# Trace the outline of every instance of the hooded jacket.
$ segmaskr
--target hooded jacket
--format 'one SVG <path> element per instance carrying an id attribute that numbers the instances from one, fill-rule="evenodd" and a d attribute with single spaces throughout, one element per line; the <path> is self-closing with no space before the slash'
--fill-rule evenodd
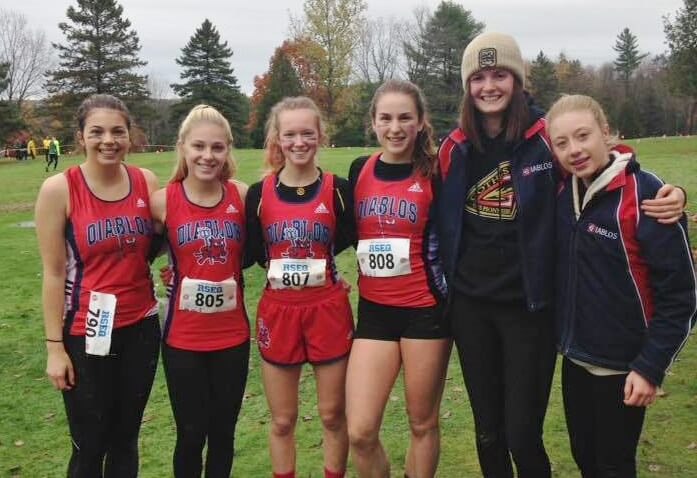
<path id="1" fill-rule="evenodd" d="M 552 306 L 554 289 L 554 255 L 553 240 L 554 236 L 555 198 L 559 175 L 545 130 L 544 112 L 531 105 L 530 110 L 532 122 L 521 141 L 511 149 L 511 178 L 518 209 L 516 224 L 519 240 L 523 285 L 527 307 L 531 312 Z M 442 181 L 442 186 L 437 202 L 437 222 L 441 258 L 447 281 L 453 282 L 461 253 L 464 249 L 463 225 L 466 219 L 465 208 L 466 190 L 468 182 L 468 165 L 471 161 L 473 146 L 460 127 L 450 133 L 439 148 L 439 169 Z"/>
<path id="2" fill-rule="evenodd" d="M 694 272 L 685 218 L 678 224 L 664 225 L 645 215 L 639 207 L 642 199 L 653 198 L 663 183 L 653 174 L 642 171 L 630 148 L 618 146 L 610 153 L 613 161 L 589 186 L 582 198 L 579 192 L 579 179 L 570 175 L 563 183 L 557 199 L 557 275 L 558 281 L 556 314 L 559 351 L 569 358 L 606 368 L 622 371 L 634 370 L 656 385 L 660 385 L 667 370 L 686 341 L 694 324 L 697 301 Z"/>

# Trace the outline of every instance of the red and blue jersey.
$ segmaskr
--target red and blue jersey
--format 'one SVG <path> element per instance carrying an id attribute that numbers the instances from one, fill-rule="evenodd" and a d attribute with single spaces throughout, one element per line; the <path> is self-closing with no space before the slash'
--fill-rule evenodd
<path id="1" fill-rule="evenodd" d="M 259 217 L 267 259 L 326 259 L 325 276 L 325 285 L 317 287 L 306 287 L 302 289 L 272 289 L 268 283 L 264 293 L 278 300 L 301 300 L 306 301 L 325 296 L 330 290 L 334 290 L 338 279 L 334 257 L 334 241 L 337 220 L 334 203 L 334 175 L 322 172 L 321 183 L 314 196 L 303 202 L 290 202 L 282 200 L 276 188 L 278 181 L 277 175 L 268 175 L 262 183 Z"/>
<path id="2" fill-rule="evenodd" d="M 437 299 L 430 284 L 434 283 L 444 285 L 438 278 L 442 274 L 439 265 L 435 273 L 429 270 L 430 264 L 437 262 L 437 242 L 434 234 L 430 234 L 430 214 L 434 193 L 431 179 L 423 176 L 414 169 L 410 176 L 397 180 L 389 180 L 380 178 L 374 173 L 380 154 L 375 154 L 367 160 L 358 174 L 353 193 L 354 211 L 358 240 L 389 238 L 409 239 L 409 261 L 411 265 L 411 273 L 389 277 L 371 277 L 359 274 L 359 289 L 361 297 L 380 304 L 401 307 L 428 307 L 437 304 Z"/>
<path id="3" fill-rule="evenodd" d="M 210 207 L 199 206 L 188 200 L 182 181 L 168 184 L 166 192 L 166 216 L 165 223 L 171 263 L 174 271 L 174 281 L 164 329 L 164 339 L 169 346 L 186 350 L 209 351 L 232 347 L 249 340 L 250 334 L 243 296 L 242 260 L 246 236 L 244 204 L 234 183 L 225 182 L 221 200 L 217 205 Z M 237 282 L 236 306 L 235 310 L 206 313 L 180 309 L 182 279 L 186 278 L 217 282 L 232 278 Z"/>
<path id="4" fill-rule="evenodd" d="M 117 298 L 114 328 L 126 327 L 158 312 L 158 307 L 154 292 L 147 256 L 153 233 L 152 220 L 149 204 L 149 192 L 147 182 L 141 170 L 137 167 L 125 166 L 130 182 L 129 192 L 124 198 L 113 201 L 102 200 L 91 192 L 79 165 L 65 171 L 68 184 L 70 209 L 65 231 L 67 259 L 65 291 L 65 325 L 71 335 L 84 335 L 86 318 L 91 292 L 114 294 Z"/>
<path id="5" fill-rule="evenodd" d="M 641 171 L 629 148 L 618 146 L 613 153 L 614 163 L 600 176 L 590 186 L 583 195 L 577 178 L 568 176 L 560 190 L 557 202 L 557 318 L 558 342 L 561 353 L 573 359 L 614 370 L 635 370 L 654 384 L 660 385 L 665 373 L 686 341 L 694 324 L 697 301 L 693 266 L 685 222 L 670 225 L 662 224 L 644 214 L 640 208 L 641 200 L 654 198 L 662 182 L 652 174 Z"/>

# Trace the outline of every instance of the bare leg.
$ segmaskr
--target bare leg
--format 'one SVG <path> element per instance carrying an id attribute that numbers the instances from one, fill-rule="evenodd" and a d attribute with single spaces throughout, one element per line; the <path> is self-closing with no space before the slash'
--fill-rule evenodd
<path id="1" fill-rule="evenodd" d="M 448 361 L 450 355 L 452 342 L 448 339 L 402 339 L 400 343 L 404 373 L 406 402 L 411 432 L 411 439 L 406 461 L 406 474 L 411 478 L 430 478 L 434 476 L 437 468 L 440 450 L 439 413 Z"/>
<path id="2" fill-rule="evenodd" d="M 272 470 L 276 473 L 287 473 L 295 470 L 296 456 L 294 432 L 298 414 L 298 388 L 301 366 L 282 367 L 271 364 L 262 360 L 262 374 L 265 393 L 271 414 L 271 422 L 269 439 Z"/>
<path id="3" fill-rule="evenodd" d="M 314 366 L 317 385 L 318 403 L 318 409 L 323 427 L 324 460 L 326 469 L 336 472 L 344 471 L 346 467 L 348 451 L 348 439 L 345 406 L 346 401 L 345 395 L 346 372 L 348 359 L 342 360 L 328 364 Z"/>
<path id="4" fill-rule="evenodd" d="M 368 478 L 389 478 L 389 463 L 385 452 L 379 440 L 379 433 L 385 407 L 391 390 L 399 372 L 401 364 L 399 342 L 364 339 L 356 339 L 353 344 L 349 360 L 346 385 L 348 430 L 353 462 L 359 477 Z"/>

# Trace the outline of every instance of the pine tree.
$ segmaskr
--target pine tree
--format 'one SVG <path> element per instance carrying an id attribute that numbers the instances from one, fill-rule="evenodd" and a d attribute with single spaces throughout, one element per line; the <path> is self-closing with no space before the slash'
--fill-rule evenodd
<path id="1" fill-rule="evenodd" d="M 536 104 L 545 110 L 547 110 L 555 100 L 559 94 L 558 87 L 558 80 L 556 76 L 554 64 L 550 60 L 541 50 L 537 57 L 532 63 L 529 76 L 530 84 L 530 90 L 534 97 Z"/>
<path id="2" fill-rule="evenodd" d="M 426 19 L 421 36 L 410 42 L 405 42 L 405 54 L 411 63 L 421 65 L 413 70 L 419 76 L 408 79 L 422 87 L 429 104 L 432 125 L 438 136 L 446 134 L 455 126 L 462 97 L 461 75 L 460 68 L 463 51 L 469 42 L 484 29 L 484 24 L 476 20 L 469 11 L 464 9 L 460 4 L 452 1 L 442 1 L 433 14 Z"/>
<path id="3" fill-rule="evenodd" d="M 233 53 L 227 42 L 221 42 L 220 34 L 210 20 L 206 19 L 195 32 L 185 47 L 181 49 L 182 54 L 175 62 L 183 68 L 179 78 L 184 82 L 171 85 L 172 89 L 183 99 L 175 108 L 173 121 L 176 121 L 186 114 L 196 104 L 207 104 L 219 110 L 231 124 L 236 146 L 246 145 L 246 137 L 244 129 L 249 109 L 248 99 L 241 92 L 230 61 Z"/>
<path id="4" fill-rule="evenodd" d="M 648 55 L 647 53 L 641 54 L 639 52 L 637 38 L 627 27 L 618 36 L 615 45 L 613 48 L 619 55 L 613 64 L 615 69 L 618 73 L 625 86 L 625 94 L 628 94 L 629 83 L 630 79 L 644 58 Z"/>
<path id="5" fill-rule="evenodd" d="M 107 93 L 123 99 L 135 115 L 144 114 L 143 101 L 148 97 L 147 84 L 147 76 L 139 75 L 135 70 L 146 65 L 138 56 L 141 47 L 137 33 L 131 27 L 131 22 L 123 16 L 123 7 L 114 0 L 77 0 L 77 8 L 70 6 L 66 12 L 69 22 L 62 22 L 58 25 L 66 38 L 66 44 L 52 43 L 53 47 L 57 50 L 59 59 L 59 68 L 48 73 L 47 90 L 52 96 L 49 102 L 61 110 L 58 115 L 64 118 L 68 115 L 72 115 L 77 104 L 88 95 L 99 93 Z"/>

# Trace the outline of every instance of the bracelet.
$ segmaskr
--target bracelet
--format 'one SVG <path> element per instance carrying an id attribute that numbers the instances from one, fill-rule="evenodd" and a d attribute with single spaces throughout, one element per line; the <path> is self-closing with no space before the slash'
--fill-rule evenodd
<path id="1" fill-rule="evenodd" d="M 57 340 L 46 338 L 45 340 L 46 342 L 55 343 L 61 343 L 63 342 L 62 338 L 61 340 Z"/>

